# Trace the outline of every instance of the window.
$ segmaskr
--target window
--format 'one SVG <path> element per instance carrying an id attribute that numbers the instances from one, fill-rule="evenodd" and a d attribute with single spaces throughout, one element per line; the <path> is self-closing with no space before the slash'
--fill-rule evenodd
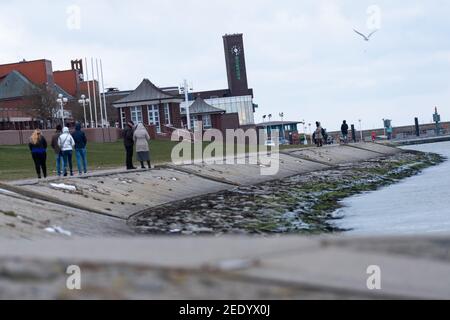
<path id="1" fill-rule="evenodd" d="M 171 121 L 170 112 L 170 108 L 168 103 L 167 102 L 164 106 L 165 119 L 165 123 L 166 125 L 170 125 L 172 124 Z"/>
<path id="2" fill-rule="evenodd" d="M 160 121 L 159 106 L 157 105 L 150 105 L 152 106 L 148 106 L 148 115 L 149 123 L 150 125 L 154 125 L 156 127 L 156 131 L 158 134 L 161 133 L 161 126 Z"/>
<path id="3" fill-rule="evenodd" d="M 209 115 L 204 115 L 202 116 L 203 122 L 203 127 L 206 129 L 208 129 L 212 128 L 211 117 L 211 115 L 207 114 Z"/>
<path id="4" fill-rule="evenodd" d="M 135 106 L 137 107 L 132 107 L 130 108 L 131 112 L 131 120 L 136 124 L 143 123 L 142 111 L 142 107 L 140 106 Z"/>
<path id="5" fill-rule="evenodd" d="M 197 116 L 194 115 L 190 117 L 191 125 L 191 129 L 195 129 L 193 130 L 197 129 L 198 116 Z"/>

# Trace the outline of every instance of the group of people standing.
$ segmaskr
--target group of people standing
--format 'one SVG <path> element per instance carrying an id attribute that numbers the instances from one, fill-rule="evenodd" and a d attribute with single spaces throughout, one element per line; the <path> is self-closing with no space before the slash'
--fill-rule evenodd
<path id="1" fill-rule="evenodd" d="M 87 138 L 85 132 L 82 131 L 80 123 L 77 123 L 73 132 L 71 133 L 68 127 L 57 126 L 55 134 L 52 137 L 51 146 L 55 154 L 56 164 L 56 171 L 58 176 L 73 176 L 73 154 L 75 153 L 78 171 L 80 175 L 87 173 Z M 149 144 L 150 136 L 144 125 L 140 123 L 136 126 L 131 120 L 123 132 L 124 145 L 126 150 L 126 164 L 127 170 L 137 170 L 133 163 L 133 157 L 135 146 L 136 148 L 137 157 L 142 169 L 146 169 L 145 164 L 151 169 L 150 152 Z M 47 178 L 47 152 L 48 144 L 40 129 L 35 130 L 30 138 L 29 145 L 38 178 Z"/>
<path id="2" fill-rule="evenodd" d="M 316 128 L 313 134 L 313 139 L 318 147 L 322 147 L 325 144 L 327 144 L 328 136 L 326 131 L 322 126 L 320 122 L 316 122 Z M 349 126 L 348 125 L 346 120 L 344 120 L 342 125 L 341 126 L 341 139 L 344 143 L 348 143 Z"/>
<path id="3" fill-rule="evenodd" d="M 149 144 L 150 136 L 147 130 L 144 125 L 140 122 L 137 126 L 130 120 L 123 132 L 123 136 L 124 144 L 126 152 L 126 166 L 127 170 L 137 170 L 133 163 L 134 146 L 136 146 L 137 157 L 142 169 L 146 169 L 145 162 L 150 170 L 151 166 Z"/>
<path id="4" fill-rule="evenodd" d="M 78 170 L 80 175 L 87 173 L 87 138 L 85 134 L 81 129 L 81 124 L 77 123 L 75 127 L 75 131 L 71 134 L 68 127 L 57 126 L 55 134 L 52 137 L 51 146 L 55 154 L 57 175 L 73 176 L 73 153 L 75 152 Z M 36 172 L 39 179 L 47 177 L 47 150 L 48 144 L 40 129 L 35 130 L 30 138 L 29 146 L 35 166 Z"/>
<path id="5" fill-rule="evenodd" d="M 324 143 L 327 143 L 327 137 L 325 129 L 322 127 L 320 122 L 316 122 L 316 128 L 313 134 L 313 139 L 318 147 L 322 147 Z"/>

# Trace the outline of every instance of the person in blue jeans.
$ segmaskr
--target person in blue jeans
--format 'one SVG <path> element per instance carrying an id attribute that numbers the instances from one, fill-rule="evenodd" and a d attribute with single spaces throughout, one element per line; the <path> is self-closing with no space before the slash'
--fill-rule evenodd
<path id="1" fill-rule="evenodd" d="M 87 153 L 86 149 L 87 143 L 87 139 L 85 134 L 81 129 L 81 125 L 80 123 L 76 123 L 75 132 L 72 133 L 72 136 L 75 142 L 75 150 L 77 165 L 78 170 L 80 175 L 88 173 L 87 172 Z"/>
<path id="2" fill-rule="evenodd" d="M 70 133 L 69 128 L 65 127 L 64 126 L 63 131 L 63 132 L 58 139 L 58 144 L 62 152 L 64 167 L 64 178 L 68 175 L 67 171 L 67 167 L 69 167 L 70 172 L 70 176 L 74 176 L 73 175 L 72 154 L 75 143 L 73 138 L 71 134 Z"/>

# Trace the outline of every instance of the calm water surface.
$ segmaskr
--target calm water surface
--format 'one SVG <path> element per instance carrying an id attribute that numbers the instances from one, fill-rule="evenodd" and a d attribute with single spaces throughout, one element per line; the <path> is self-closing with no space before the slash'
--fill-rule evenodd
<path id="1" fill-rule="evenodd" d="M 341 228 L 352 229 L 348 234 L 359 235 L 393 235 L 416 234 L 450 234 L 450 161 L 446 161 L 441 165 L 424 170 L 422 174 L 407 179 L 399 183 L 374 192 L 367 193 L 346 199 L 342 203 L 345 207 L 337 211 L 336 215 L 343 218 L 335 223 Z M 438 143 L 404 147 L 410 149 L 441 154 L 450 159 L 450 142 Z"/>

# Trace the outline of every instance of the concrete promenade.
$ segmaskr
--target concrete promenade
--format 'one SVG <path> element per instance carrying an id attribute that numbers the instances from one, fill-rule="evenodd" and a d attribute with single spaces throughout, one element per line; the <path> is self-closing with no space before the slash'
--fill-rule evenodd
<path id="1" fill-rule="evenodd" d="M 368 239 L 360 238 L 305 238 L 290 236 L 287 237 L 255 238 L 228 237 L 222 238 L 184 238 L 88 239 L 73 241 L 42 240 L 34 242 L 2 241 L 0 245 L 0 299 L 234 299 L 446 299 L 450 299 L 450 256 L 448 250 L 450 241 L 448 237 Z M 74 264 L 81 268 L 81 291 L 71 291 L 66 288 L 67 267 Z M 366 284 L 370 276 L 367 272 L 370 266 L 379 266 L 381 290 L 370 290 Z"/>
<path id="2" fill-rule="evenodd" d="M 53 178 L 39 182 L 35 179 L 0 184 L 0 200 L 2 204 L 0 219 L 0 238 L 20 238 L 49 237 L 43 226 L 62 226 L 76 236 L 99 236 L 120 233 L 127 229 L 126 222 L 132 216 L 155 207 L 181 200 L 235 188 L 236 186 L 256 184 L 325 169 L 341 164 L 362 161 L 400 152 L 398 148 L 368 143 L 345 146 L 329 146 L 322 148 L 294 149 L 280 153 L 280 171 L 274 176 L 261 176 L 261 165 L 209 165 L 201 164 L 177 166 L 167 165 L 148 171 L 139 170 L 131 172 L 120 170 L 110 170 L 79 177 Z M 67 191 L 64 187 L 73 188 Z"/>
<path id="3" fill-rule="evenodd" d="M 436 143 L 441 142 L 450 141 L 450 135 L 442 135 L 444 136 L 424 137 L 419 137 L 411 139 L 394 141 L 391 142 L 395 145 L 403 146 L 412 145 L 416 145 L 430 143 Z"/>
<path id="4" fill-rule="evenodd" d="M 387 238 L 315 237 L 282 236 L 270 237 L 167 237 L 138 237 L 127 225 L 128 219 L 141 212 L 171 202 L 243 186 L 330 168 L 343 164 L 373 159 L 402 151 L 392 147 L 376 144 L 357 144 L 344 146 L 290 150 L 280 153 L 281 169 L 276 176 L 260 176 L 261 165 L 226 165 L 209 166 L 202 164 L 181 166 L 165 165 L 149 171 L 128 172 L 120 170 L 97 172 L 87 176 L 61 179 L 53 178 L 39 183 L 35 180 L 0 183 L 0 299 L 383 299 L 387 298 L 450 299 L 450 239 L 446 237 Z M 70 264 L 80 266 L 82 274 L 82 291 L 71 291 L 66 288 L 67 268 Z M 381 290 L 370 290 L 367 285 L 369 266 L 378 266 L 381 272 Z M 52 185 L 64 184 L 67 189 Z"/>

